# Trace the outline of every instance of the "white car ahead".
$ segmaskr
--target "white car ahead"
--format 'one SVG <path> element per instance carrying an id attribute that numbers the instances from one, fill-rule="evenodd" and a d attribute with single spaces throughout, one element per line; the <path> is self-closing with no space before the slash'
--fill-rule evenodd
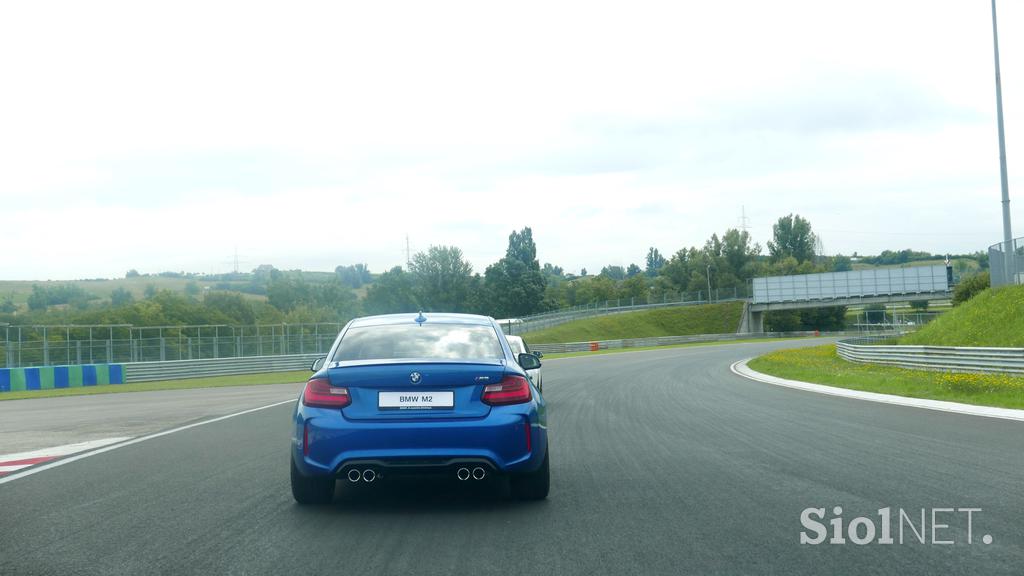
<path id="1" fill-rule="evenodd" d="M 506 335 L 506 338 L 515 355 L 522 353 L 532 354 L 540 358 L 544 355 L 540 352 L 535 352 L 531 351 L 527 343 L 520 336 Z M 527 374 L 531 379 L 539 391 L 543 392 L 543 379 L 540 368 L 530 370 L 526 370 Z"/>

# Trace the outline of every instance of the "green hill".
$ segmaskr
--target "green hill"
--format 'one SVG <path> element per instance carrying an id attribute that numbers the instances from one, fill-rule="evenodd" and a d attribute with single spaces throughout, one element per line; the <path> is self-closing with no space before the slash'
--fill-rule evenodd
<path id="1" fill-rule="evenodd" d="M 968 301 L 952 309 L 916 332 L 901 338 L 900 344 L 955 346 L 1008 347 L 1024 347 L 1024 286 L 1008 286 L 997 289 L 987 289 Z"/>
<path id="2" fill-rule="evenodd" d="M 578 320 L 543 330 L 522 334 L 528 343 L 556 343 L 685 335 L 734 333 L 739 325 L 743 309 L 743 302 L 728 302 L 717 304 L 654 309 L 636 312 L 620 313 Z"/>

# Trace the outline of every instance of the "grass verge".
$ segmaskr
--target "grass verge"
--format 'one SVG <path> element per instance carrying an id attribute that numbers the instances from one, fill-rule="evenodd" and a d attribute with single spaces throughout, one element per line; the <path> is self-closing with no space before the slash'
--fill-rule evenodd
<path id="1" fill-rule="evenodd" d="M 919 330 L 902 338 L 899 344 L 934 345 L 939 346 L 1024 347 L 1024 286 L 1006 286 L 1001 288 L 987 289 L 926 325 Z"/>
<path id="2" fill-rule="evenodd" d="M 837 355 L 834 344 L 821 346 L 775 351 L 752 360 L 748 364 L 753 370 L 782 378 L 872 392 L 919 398 L 1007 408 L 1024 409 L 1024 377 L 995 374 L 976 374 L 927 371 L 872 364 L 860 364 L 848 362 Z"/>
<path id="3" fill-rule="evenodd" d="M 551 328 L 523 334 L 524 339 L 531 344 L 573 342 L 684 335 L 735 333 L 743 311 L 743 302 L 727 302 L 716 304 L 698 305 L 611 314 L 568 322 Z"/>
<path id="4" fill-rule="evenodd" d="M 714 346 L 747 343 L 757 343 L 799 340 L 811 338 L 810 336 L 804 336 L 800 337 L 774 338 L 757 338 L 723 341 L 694 342 L 662 346 L 640 347 L 609 349 L 604 349 L 596 351 L 587 351 L 563 353 L 555 353 L 545 354 L 543 360 L 576 357 L 602 355 L 631 352 L 657 350 L 680 348 Z"/>
<path id="5" fill-rule="evenodd" d="M 22 399 L 132 392 L 237 386 L 262 385 L 304 382 L 311 373 L 307 370 L 295 371 L 197 378 L 111 385 L 89 386 L 31 391 L 21 391 L 0 393 L 0 401 Z"/>

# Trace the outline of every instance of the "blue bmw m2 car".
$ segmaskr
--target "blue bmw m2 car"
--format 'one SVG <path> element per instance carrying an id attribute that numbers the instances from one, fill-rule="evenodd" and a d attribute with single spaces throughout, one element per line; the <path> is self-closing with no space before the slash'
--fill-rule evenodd
<path id="1" fill-rule="evenodd" d="M 330 502 L 337 481 L 368 484 L 399 474 L 444 474 L 459 482 L 476 482 L 492 476 L 508 476 L 513 497 L 534 500 L 547 498 L 549 490 L 549 463 L 545 402 L 524 371 L 539 368 L 540 360 L 533 354 L 514 355 L 497 323 L 492 318 L 463 314 L 417 314 L 366 317 L 351 321 L 339 334 L 326 358 L 317 361 L 296 407 L 290 460 L 292 494 L 301 505 Z"/>

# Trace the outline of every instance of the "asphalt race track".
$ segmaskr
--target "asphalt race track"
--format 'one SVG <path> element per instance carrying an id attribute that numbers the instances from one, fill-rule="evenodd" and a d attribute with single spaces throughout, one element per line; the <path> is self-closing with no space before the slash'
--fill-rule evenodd
<path id="1" fill-rule="evenodd" d="M 779 346 L 808 345 L 802 341 L 661 350 L 549 361 L 544 366 L 552 445 L 552 491 L 547 502 L 510 502 L 501 483 L 469 486 L 453 481 L 387 483 L 354 489 L 340 482 L 333 506 L 299 508 L 290 496 L 287 463 L 290 405 L 282 405 L 166 435 L 0 484 L 0 574 L 590 574 L 1021 574 L 1024 569 L 1024 423 L 960 415 L 825 396 L 746 380 L 729 372 L 730 363 Z M 860 515 L 878 520 L 877 509 L 888 507 L 919 517 L 922 508 L 929 510 L 927 545 L 908 532 L 902 544 L 800 544 L 802 510 L 811 507 L 826 508 L 825 524 L 841 505 L 844 525 Z M 973 508 L 973 544 L 967 544 L 965 514 L 943 513 L 935 540 L 954 540 L 952 545 L 931 544 L 931 508 Z"/>

